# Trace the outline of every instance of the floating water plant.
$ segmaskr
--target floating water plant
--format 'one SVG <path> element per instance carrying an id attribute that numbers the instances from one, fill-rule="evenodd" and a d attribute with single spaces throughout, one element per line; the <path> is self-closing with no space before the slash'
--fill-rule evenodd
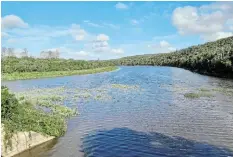
<path id="1" fill-rule="evenodd" d="M 111 84 L 112 89 L 113 88 L 127 90 L 138 90 L 139 88 L 139 86 L 137 85 L 133 85 L 119 84 Z"/>
<path id="2" fill-rule="evenodd" d="M 213 95 L 211 93 L 207 92 L 196 92 L 198 93 L 188 92 L 190 93 L 186 93 L 183 95 L 187 98 L 189 98 L 193 99 L 203 97 L 213 97 Z"/>

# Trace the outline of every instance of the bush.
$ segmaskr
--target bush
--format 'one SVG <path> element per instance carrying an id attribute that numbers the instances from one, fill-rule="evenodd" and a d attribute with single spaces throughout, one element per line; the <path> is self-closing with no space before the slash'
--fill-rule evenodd
<path id="1" fill-rule="evenodd" d="M 13 118 L 14 114 L 17 114 L 18 113 L 19 103 L 14 94 L 10 94 L 7 87 L 3 86 L 1 86 L 1 116 L 2 120 L 11 120 Z"/>
<path id="2" fill-rule="evenodd" d="M 12 137 L 14 133 L 20 131 L 24 131 L 28 132 L 33 131 L 47 135 L 58 137 L 63 135 L 66 130 L 66 118 L 77 113 L 65 106 L 60 106 L 53 110 L 53 112 L 47 112 L 36 107 L 38 105 L 27 100 L 23 97 L 20 97 L 19 100 L 15 97 L 15 95 L 10 93 L 7 87 L 3 86 L 1 87 L 2 105 L 1 113 L 2 123 L 4 126 L 4 134 L 5 132 L 3 143 L 4 141 L 5 150 L 9 145 L 11 148 L 12 141 Z M 52 104 L 47 108 L 52 109 L 56 104 Z M 68 111 L 74 113 L 67 115 Z"/>

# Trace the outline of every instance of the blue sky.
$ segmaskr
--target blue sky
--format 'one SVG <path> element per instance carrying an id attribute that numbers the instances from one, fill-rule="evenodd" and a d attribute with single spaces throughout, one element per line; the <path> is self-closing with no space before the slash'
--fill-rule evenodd
<path id="1" fill-rule="evenodd" d="M 62 58 L 87 59 L 108 59 L 140 54 L 169 52 L 189 46 L 203 43 L 209 41 L 213 41 L 225 37 L 233 35 L 233 2 L 2 2 L 2 10 L 1 14 L 2 20 L 2 46 L 15 48 L 16 53 L 22 51 L 23 48 L 27 48 L 31 56 L 39 56 L 41 51 L 58 49 Z"/>

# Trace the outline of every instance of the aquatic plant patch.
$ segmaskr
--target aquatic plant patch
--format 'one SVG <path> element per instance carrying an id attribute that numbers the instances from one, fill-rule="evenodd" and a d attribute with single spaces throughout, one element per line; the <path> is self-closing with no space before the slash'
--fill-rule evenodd
<path id="1" fill-rule="evenodd" d="M 203 97 L 213 97 L 213 94 L 209 93 L 211 92 L 206 92 L 198 91 L 200 92 L 195 92 L 197 93 L 193 92 L 186 93 L 185 92 L 184 97 L 193 99 Z"/>

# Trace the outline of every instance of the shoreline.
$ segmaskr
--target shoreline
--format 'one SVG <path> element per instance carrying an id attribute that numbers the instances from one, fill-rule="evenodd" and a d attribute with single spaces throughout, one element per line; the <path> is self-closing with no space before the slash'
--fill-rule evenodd
<path id="1" fill-rule="evenodd" d="M 4 139 L 5 132 L 2 125 L 1 136 L 1 143 L 2 141 L 1 148 L 2 156 L 7 157 L 11 157 L 24 152 L 42 144 L 52 140 L 56 138 L 54 136 L 44 135 L 41 133 L 36 132 L 32 131 L 28 131 L 22 132 L 22 131 L 14 133 L 13 137 L 12 138 L 12 146 L 10 149 L 9 147 L 5 148 Z"/>
<path id="2" fill-rule="evenodd" d="M 42 72 L 31 72 L 17 73 L 13 73 L 7 74 L 9 73 L 2 74 L 2 81 L 11 81 L 18 80 L 35 79 L 45 78 L 60 77 L 66 76 L 79 75 L 93 74 L 97 73 L 106 72 L 114 71 L 120 68 L 116 66 L 106 66 L 108 67 L 104 67 L 92 69 L 79 70 L 69 71 L 60 71 Z"/>

